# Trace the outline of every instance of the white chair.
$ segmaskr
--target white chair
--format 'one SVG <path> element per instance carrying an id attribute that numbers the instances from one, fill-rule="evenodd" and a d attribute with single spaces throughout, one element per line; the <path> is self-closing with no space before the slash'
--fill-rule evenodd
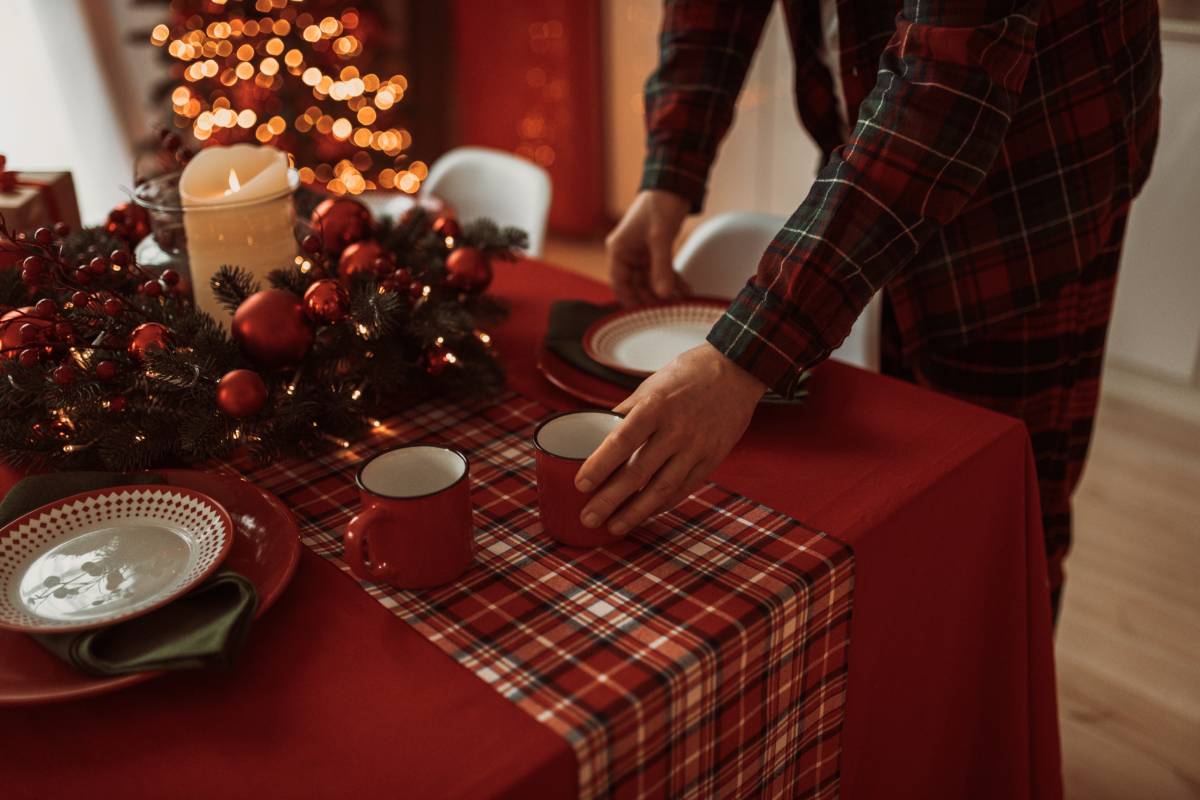
<path id="1" fill-rule="evenodd" d="M 421 190 L 423 194 L 436 195 L 454 208 L 458 218 L 465 222 L 480 217 L 489 217 L 502 226 L 517 226 L 529 234 L 528 255 L 539 257 L 542 252 L 551 197 L 550 175 L 541 167 L 527 160 L 502 151 L 476 147 L 461 147 L 447 152 L 432 165 Z"/>
<path id="2" fill-rule="evenodd" d="M 733 299 L 755 272 L 762 254 L 786 222 L 785 217 L 749 212 L 729 212 L 712 217 L 700 224 L 682 245 L 674 259 L 674 268 L 695 294 L 723 299 Z M 840 347 L 830 357 L 874 371 L 879 369 L 880 302 L 878 295 L 873 298 Z"/>

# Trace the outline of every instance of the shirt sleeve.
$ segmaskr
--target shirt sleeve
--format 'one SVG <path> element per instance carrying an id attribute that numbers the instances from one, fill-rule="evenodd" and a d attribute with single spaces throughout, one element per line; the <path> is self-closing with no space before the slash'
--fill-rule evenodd
<path id="1" fill-rule="evenodd" d="M 646 82 L 644 96 L 647 137 L 647 151 L 640 188 L 670 190 L 688 200 L 694 213 L 701 210 L 709 171 L 719 145 L 733 119 L 734 107 L 772 5 L 772 0 L 666 0 L 659 42 L 660 54 L 659 65 Z"/>
<path id="2" fill-rule="evenodd" d="M 940 2 L 936 0 L 906 0 L 881 60 L 876 84 L 858 108 L 858 120 L 846 144 L 832 153 L 803 202 L 761 257 L 757 272 L 709 334 L 709 343 L 785 397 L 795 390 L 800 374 L 823 359 L 843 340 L 872 295 L 909 262 L 972 198 L 998 155 L 1020 97 L 1033 54 L 1040 2 Z"/>

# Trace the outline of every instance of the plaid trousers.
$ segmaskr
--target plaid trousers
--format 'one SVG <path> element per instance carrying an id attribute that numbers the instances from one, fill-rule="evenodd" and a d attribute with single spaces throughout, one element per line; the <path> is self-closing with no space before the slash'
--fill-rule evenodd
<path id="1" fill-rule="evenodd" d="M 1058 294 L 1034 309 L 984 329 L 971 344 L 954 348 L 925 346 L 906 359 L 902 358 L 899 330 L 885 295 L 881 354 L 883 372 L 1023 420 L 1029 431 L 1036 463 L 1053 608 L 1056 619 L 1064 580 L 1063 563 L 1070 546 L 1072 533 L 1071 496 L 1080 478 L 1090 441 L 1097 406 L 1104 351 L 1129 206 L 1113 213 L 1104 246 L 1082 269 L 1079 280 L 1062 287 Z"/>

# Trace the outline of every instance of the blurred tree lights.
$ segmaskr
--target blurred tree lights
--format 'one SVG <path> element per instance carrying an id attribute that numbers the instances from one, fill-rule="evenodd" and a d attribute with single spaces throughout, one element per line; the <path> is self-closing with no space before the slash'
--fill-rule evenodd
<path id="1" fill-rule="evenodd" d="M 413 137 L 401 123 L 400 105 L 409 87 L 404 74 L 386 74 L 372 48 L 384 36 L 380 1 L 361 0 L 352 7 L 343 0 L 170 0 L 168 20 L 152 28 L 150 42 L 161 49 L 170 65 L 169 95 L 175 128 L 189 132 L 203 146 L 210 143 L 261 142 L 289 151 L 303 183 L 322 187 L 334 194 L 356 194 L 376 187 L 415 193 L 428 173 L 424 163 L 407 159 Z"/>

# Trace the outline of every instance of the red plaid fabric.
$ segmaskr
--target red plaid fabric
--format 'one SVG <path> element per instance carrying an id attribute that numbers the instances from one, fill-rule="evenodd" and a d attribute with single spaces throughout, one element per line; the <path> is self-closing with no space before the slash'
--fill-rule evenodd
<path id="1" fill-rule="evenodd" d="M 821 64 L 818 0 L 783 0 L 797 66 L 796 97 L 802 120 L 829 156 L 807 196 L 760 260 L 758 271 L 710 334 L 712 344 L 784 395 L 795 388 L 799 375 L 839 345 L 872 295 L 886 286 L 906 356 L 926 345 L 964 346 L 986 327 L 1034 309 L 1074 281 L 1102 249 L 1111 218 L 1137 193 L 1147 177 L 1157 138 L 1161 65 L 1157 5 L 1153 0 L 991 0 L 969 3 L 940 0 L 840 0 L 836 3 L 840 45 L 836 58 L 852 129 L 844 141 L 829 71 Z M 725 131 L 773 0 L 666 0 L 659 66 L 646 85 L 647 157 L 641 186 L 678 192 L 700 208 L 710 166 Z"/>
<path id="2" fill-rule="evenodd" d="M 298 516 L 305 545 L 349 572 L 341 556 L 340 534 L 359 504 L 352 474 L 363 457 L 397 444 L 420 440 L 452 444 L 470 454 L 478 554 L 474 567 L 456 583 L 414 593 L 363 583 L 372 596 L 513 702 L 567 739 L 578 757 L 580 797 L 836 797 L 839 785 L 840 730 L 843 718 L 854 563 L 849 547 L 775 511 L 710 484 L 682 504 L 611 547 L 591 551 L 563 548 L 542 534 L 536 507 L 532 429 L 550 410 L 516 394 L 488 407 L 425 405 L 388 421 L 366 440 L 319 458 L 244 470 L 245 477 L 280 496 Z"/>

